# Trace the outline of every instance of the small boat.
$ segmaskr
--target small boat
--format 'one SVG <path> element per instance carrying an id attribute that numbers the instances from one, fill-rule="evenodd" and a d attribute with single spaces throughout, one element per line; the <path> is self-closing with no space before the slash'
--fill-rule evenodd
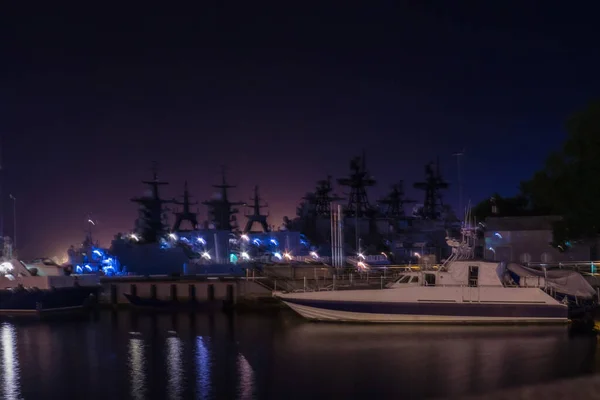
<path id="1" fill-rule="evenodd" d="M 579 279 L 560 277 L 553 281 L 547 273 L 531 279 L 532 271 L 520 271 L 522 284 L 515 285 L 513 279 L 508 279 L 518 268 L 508 269 L 505 263 L 474 260 L 473 252 L 474 233 L 463 230 L 463 240 L 446 239 L 453 250 L 451 257 L 438 269 L 409 272 L 385 289 L 330 291 L 295 293 L 273 293 L 281 300 L 300 315 L 310 320 L 347 322 L 431 323 L 567 323 L 569 319 L 569 304 L 550 295 L 554 292 L 573 293 L 585 298 L 594 298 L 594 290 L 583 278 Z"/>
<path id="2" fill-rule="evenodd" d="M 43 314 L 71 312 L 83 310 L 96 303 L 101 288 L 97 276 L 71 276 L 69 270 L 56 265 L 50 265 L 48 261 L 42 265 L 33 264 L 27 265 L 20 261 L 12 259 L 0 262 L 0 314 L 12 316 L 21 315 L 35 315 L 39 316 Z"/>

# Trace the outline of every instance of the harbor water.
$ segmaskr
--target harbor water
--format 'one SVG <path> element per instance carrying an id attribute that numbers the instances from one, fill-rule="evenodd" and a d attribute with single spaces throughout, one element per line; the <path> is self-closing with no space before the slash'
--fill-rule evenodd
<path id="1" fill-rule="evenodd" d="M 351 325 L 306 322 L 287 310 L 232 314 L 140 314 L 129 311 L 103 311 L 91 318 L 48 322 L 11 320 L 0 322 L 0 399 L 236 399 L 299 399 L 332 397 L 339 398 L 440 398 L 489 393 L 503 389 L 595 373 L 599 368 L 596 336 L 590 335 L 575 335 L 565 326 L 530 327 Z"/>

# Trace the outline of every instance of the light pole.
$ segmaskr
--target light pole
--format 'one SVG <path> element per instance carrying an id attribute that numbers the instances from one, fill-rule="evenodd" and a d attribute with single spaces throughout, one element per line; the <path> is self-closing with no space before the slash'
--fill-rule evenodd
<path id="1" fill-rule="evenodd" d="M 15 249 L 17 246 L 17 238 L 16 231 L 17 233 L 16 214 L 16 199 L 11 193 L 9 196 L 13 201 L 13 245 Z"/>

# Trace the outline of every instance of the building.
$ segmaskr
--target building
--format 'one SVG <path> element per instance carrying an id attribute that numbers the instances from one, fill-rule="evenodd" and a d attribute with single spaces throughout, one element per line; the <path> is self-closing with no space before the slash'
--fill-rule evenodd
<path id="1" fill-rule="evenodd" d="M 521 216 L 519 217 L 488 217 L 485 222 L 486 226 L 484 248 L 484 255 L 486 259 L 491 260 L 522 263 L 549 263 L 583 261 L 588 261 L 594 259 L 594 246 L 583 244 L 575 244 L 563 253 L 550 245 L 553 240 L 552 224 L 562 218 L 557 216 Z"/>

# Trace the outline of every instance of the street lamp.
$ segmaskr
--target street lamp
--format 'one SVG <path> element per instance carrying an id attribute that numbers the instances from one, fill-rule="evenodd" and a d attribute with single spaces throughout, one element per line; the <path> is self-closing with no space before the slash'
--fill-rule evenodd
<path id="1" fill-rule="evenodd" d="M 16 231 L 17 233 L 16 214 L 16 199 L 11 193 L 9 196 L 13 201 L 13 245 L 16 249 L 17 243 L 17 238 Z"/>

